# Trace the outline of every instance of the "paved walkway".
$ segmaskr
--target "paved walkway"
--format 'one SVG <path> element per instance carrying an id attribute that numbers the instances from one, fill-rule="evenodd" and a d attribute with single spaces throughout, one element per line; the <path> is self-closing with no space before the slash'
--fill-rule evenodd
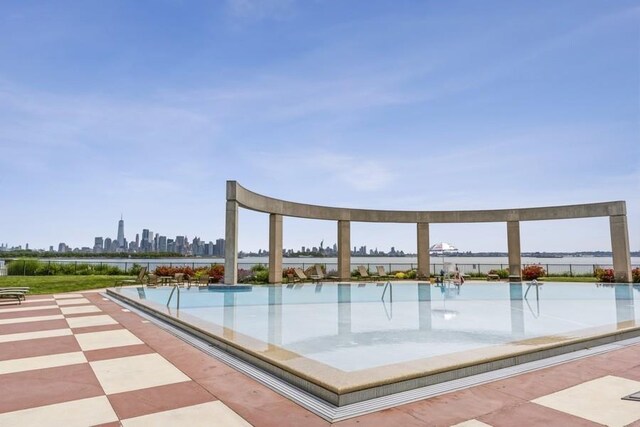
<path id="1" fill-rule="evenodd" d="M 30 296 L 23 305 L 0 305 L 0 426 L 119 426 L 181 425 L 198 426 L 325 426 L 329 423 L 269 389 L 95 293 Z M 549 426 L 640 425 L 640 402 L 621 401 L 621 397 L 640 390 L 640 344 L 565 364 L 336 423 L 341 426 L 487 426 L 540 425 Z"/>

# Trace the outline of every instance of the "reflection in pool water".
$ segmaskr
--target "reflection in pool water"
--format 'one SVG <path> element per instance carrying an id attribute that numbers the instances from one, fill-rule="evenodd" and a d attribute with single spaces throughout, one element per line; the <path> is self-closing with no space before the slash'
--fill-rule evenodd
<path id="1" fill-rule="evenodd" d="M 121 291 L 124 295 L 186 320 L 195 319 L 201 323 L 223 327 L 223 338 L 230 340 L 252 338 L 253 350 L 269 352 L 275 348 L 288 351 L 291 364 L 297 355 L 345 372 L 350 372 L 427 358 L 446 358 L 462 352 L 475 352 L 494 346 L 524 343 L 552 343 L 584 335 L 585 331 L 611 332 L 635 326 L 640 315 L 635 299 L 639 289 L 627 284 L 606 286 L 590 284 L 547 283 L 540 287 L 538 297 L 534 288 L 527 293 L 527 283 L 467 284 L 460 286 L 434 286 L 427 283 L 397 283 L 393 285 L 393 299 L 381 298 L 384 287 L 379 284 L 335 284 L 326 283 L 289 286 L 255 286 L 248 292 L 215 292 L 194 288 L 181 290 L 180 310 L 176 309 L 174 299 L 169 310 L 164 308 L 171 288 L 126 288 Z"/>

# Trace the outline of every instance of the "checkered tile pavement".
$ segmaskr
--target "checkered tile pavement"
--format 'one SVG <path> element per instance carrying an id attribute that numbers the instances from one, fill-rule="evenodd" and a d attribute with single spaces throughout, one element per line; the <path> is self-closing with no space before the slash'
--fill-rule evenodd
<path id="1" fill-rule="evenodd" d="M 169 362 L 111 316 L 82 295 L 65 294 L 46 297 L 29 297 L 22 306 L 6 305 L 0 307 L 0 426 L 71 426 L 112 425 L 135 426 L 162 425 L 200 425 L 245 426 L 250 424 L 178 368 Z"/>
<path id="2" fill-rule="evenodd" d="M 136 315 L 107 300 L 97 293 L 30 296 L 23 305 L 0 304 L 0 426 L 112 426 L 182 426 L 327 426 L 327 422 L 249 378 L 183 342 Z M 622 397 L 640 390 L 640 344 L 622 349 L 428 399 L 336 423 L 341 426 L 463 426 L 467 427 L 534 426 L 640 426 L 640 402 L 622 401 Z"/>

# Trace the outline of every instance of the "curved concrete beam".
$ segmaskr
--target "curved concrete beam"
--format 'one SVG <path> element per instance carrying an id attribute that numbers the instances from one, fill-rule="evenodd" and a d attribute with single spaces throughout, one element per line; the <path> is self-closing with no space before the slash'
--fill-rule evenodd
<path id="1" fill-rule="evenodd" d="M 237 283 L 237 211 L 239 207 L 270 214 L 270 249 L 269 278 L 271 283 L 279 282 L 282 275 L 281 265 L 282 257 L 282 216 L 338 221 L 338 275 L 341 280 L 350 280 L 350 221 L 365 222 L 416 223 L 418 236 L 418 276 L 429 277 L 429 223 L 439 223 L 507 222 L 507 240 L 509 259 L 510 280 L 519 281 L 521 276 L 520 221 L 553 220 L 598 217 L 610 217 L 613 262 L 616 279 L 621 282 L 630 282 L 631 270 L 628 232 L 626 218 L 626 205 L 623 201 L 544 207 L 486 210 L 440 211 L 401 211 L 342 208 L 305 204 L 276 199 L 247 190 L 235 181 L 227 181 L 226 245 L 225 254 L 225 284 Z"/>
<path id="2" fill-rule="evenodd" d="M 613 216 L 620 215 L 626 215 L 626 206 L 624 201 L 618 201 L 573 205 L 527 208 L 487 210 L 439 211 L 400 211 L 359 209 L 331 207 L 298 203 L 273 198 L 256 193 L 246 189 L 235 181 L 227 181 L 227 200 L 237 202 L 240 207 L 261 212 L 294 217 L 325 220 L 365 222 L 420 223 L 461 223 L 484 222 L 529 221 Z"/>

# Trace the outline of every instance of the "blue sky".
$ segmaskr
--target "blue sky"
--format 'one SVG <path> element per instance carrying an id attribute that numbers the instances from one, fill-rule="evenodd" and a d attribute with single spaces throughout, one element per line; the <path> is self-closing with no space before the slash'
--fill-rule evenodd
<path id="1" fill-rule="evenodd" d="M 63 242 L 73 246 L 91 245 L 94 236 L 115 237 L 120 213 L 124 213 L 128 239 L 144 227 L 171 236 L 183 234 L 213 239 L 224 235 L 224 181 L 233 178 L 249 189 L 280 198 L 318 204 L 386 209 L 435 210 L 521 207 L 626 200 L 632 250 L 640 250 L 640 8 L 636 1 L 401 1 L 298 1 L 292 0 L 168 1 L 19 1 L 0 3 L 0 242 L 45 247 Z M 522 223 L 522 250 L 610 250 L 608 219 L 602 219 Z M 431 226 L 431 241 L 450 241 L 463 250 L 506 250 L 506 224 L 436 225 Z M 404 224 L 352 224 L 352 245 L 415 251 L 415 226 Z M 336 225 L 330 222 L 285 218 L 284 245 L 290 247 L 336 241 Z M 240 247 L 246 250 L 268 247 L 268 217 L 244 210 L 240 215 Z"/>

